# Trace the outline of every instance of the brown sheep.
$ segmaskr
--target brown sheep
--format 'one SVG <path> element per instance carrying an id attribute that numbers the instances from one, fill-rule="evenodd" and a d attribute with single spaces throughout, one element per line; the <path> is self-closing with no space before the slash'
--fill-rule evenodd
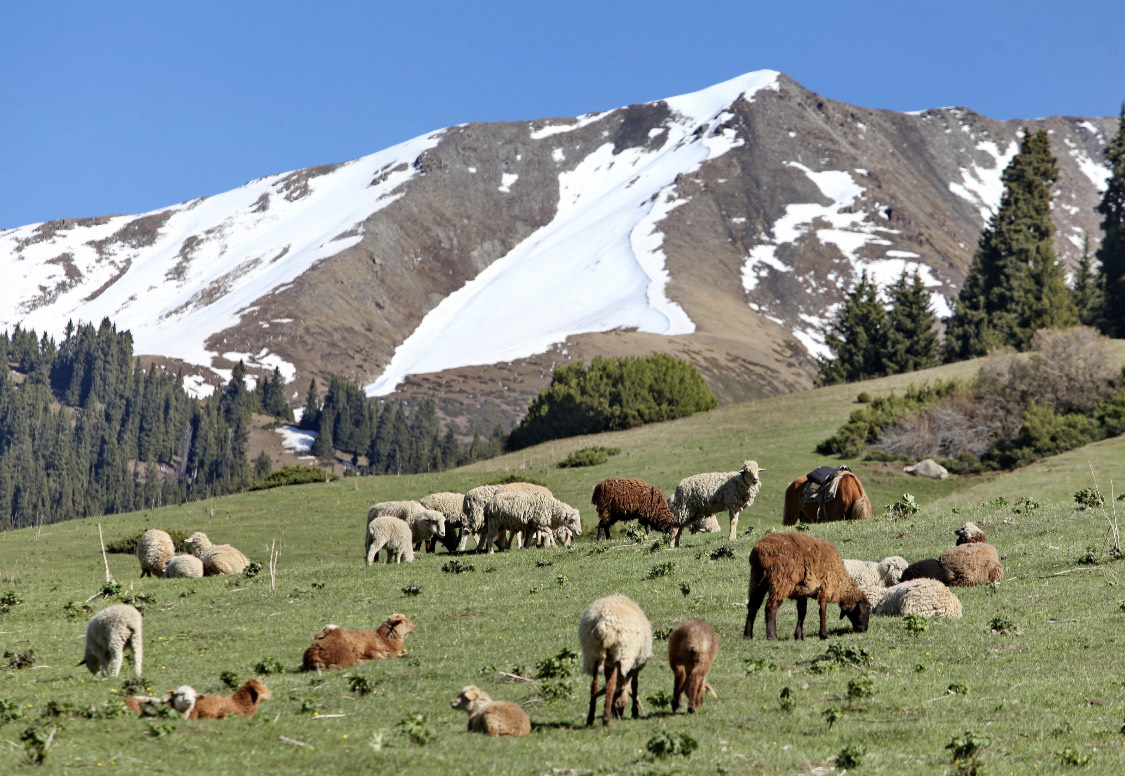
<path id="1" fill-rule="evenodd" d="M 530 733 L 531 725 L 529 717 L 519 705 L 506 701 L 493 701 L 489 695 L 475 685 L 470 685 L 463 688 L 460 694 L 450 703 L 453 709 L 463 710 L 469 713 L 468 728 L 470 732 L 484 733 L 494 737 L 501 736 L 525 736 Z"/>
<path id="2" fill-rule="evenodd" d="M 987 542 L 987 537 L 980 528 L 971 522 L 967 522 L 953 532 L 958 537 L 955 545 L 960 545 L 970 543 L 983 543 Z"/>
<path id="3" fill-rule="evenodd" d="M 840 603 L 841 617 L 848 616 L 856 633 L 867 631 L 871 605 L 847 572 L 840 554 L 831 543 L 796 532 L 768 534 L 756 544 L 750 554 L 751 573 L 744 638 L 753 638 L 753 623 L 768 591 L 770 599 L 766 607 L 767 639 L 776 640 L 776 613 L 782 602 L 789 597 L 796 600 L 798 618 L 794 636 L 795 641 L 803 639 L 803 624 L 808 598 L 816 597 L 820 612 L 820 639 L 827 639 L 827 603 Z"/>
<path id="4" fill-rule="evenodd" d="M 223 719 L 233 714 L 243 717 L 253 716 L 256 712 L 259 701 L 272 698 L 272 694 L 259 679 L 250 679 L 229 696 L 204 695 L 197 698 L 189 714 L 189 719 Z"/>
<path id="5" fill-rule="evenodd" d="M 593 490 L 592 503 L 596 508 L 599 519 L 596 539 L 609 538 L 612 524 L 636 519 L 646 530 L 655 529 L 664 533 L 670 532 L 676 521 L 662 492 L 657 488 L 639 479 L 631 478 L 609 478 L 597 484 Z"/>
<path id="6" fill-rule="evenodd" d="M 672 712 L 678 711 L 683 697 L 686 692 L 689 714 L 703 703 L 705 691 L 710 691 L 713 696 L 718 698 L 706 677 L 718 652 L 718 642 L 712 626 L 704 619 L 689 619 L 676 627 L 668 636 L 669 662 L 674 675 L 674 686 L 672 704 Z"/>
<path id="7" fill-rule="evenodd" d="M 302 670 L 346 669 L 354 666 L 357 662 L 401 656 L 405 654 L 404 643 L 406 635 L 416 631 L 416 625 L 401 613 L 394 613 L 376 630 L 344 630 L 334 624 L 327 625 L 314 636 L 314 641 L 305 651 L 302 663 Z"/>
<path id="8" fill-rule="evenodd" d="M 949 586 L 973 586 L 1003 580 L 1003 570 L 996 548 L 990 544 L 978 542 L 972 542 L 967 544 L 960 544 L 942 553 L 938 559 L 943 571 L 942 581 Z"/>

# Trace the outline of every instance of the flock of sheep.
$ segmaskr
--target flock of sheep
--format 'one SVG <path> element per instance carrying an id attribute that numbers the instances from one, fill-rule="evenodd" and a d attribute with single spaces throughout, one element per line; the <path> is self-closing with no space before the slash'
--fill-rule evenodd
<path id="1" fill-rule="evenodd" d="M 968 522 L 955 531 L 956 544 L 936 558 L 910 563 L 898 555 L 877 561 L 845 560 L 831 543 L 800 532 L 769 533 L 752 548 L 744 638 L 751 639 L 758 611 L 765 602 L 767 639 L 776 639 L 776 612 L 787 598 L 797 601 L 796 639 L 803 639 L 803 624 L 809 598 L 818 601 L 820 639 L 828 638 L 826 605 L 838 603 L 856 632 L 866 632 L 870 615 L 960 618 L 962 604 L 948 587 L 987 584 L 1004 578 L 998 553 L 978 527 Z M 464 550 L 472 537 L 478 552 L 492 552 L 496 548 L 567 545 L 581 532 L 580 513 L 541 485 L 518 483 L 479 486 L 464 494 L 441 492 L 416 501 L 386 501 L 371 506 L 366 518 L 365 559 L 370 566 L 384 549 L 387 562 L 411 562 L 423 544 L 432 553 L 439 539 L 449 551 Z M 725 509 L 730 517 L 729 539 L 735 538 L 739 513 L 752 504 L 761 485 L 759 465 L 748 459 L 738 471 L 694 475 L 681 480 L 671 498 L 638 478 L 609 478 L 597 484 L 591 497 L 598 514 L 597 539 L 608 538 L 612 524 L 636 520 L 643 528 L 668 534 L 675 548 L 684 529 L 716 531 L 713 515 Z M 633 717 L 639 716 L 638 676 L 653 655 L 651 625 L 641 608 L 626 596 L 615 594 L 593 601 L 581 616 L 578 629 L 584 672 L 592 677 L 587 726 L 595 722 L 597 698 L 605 697 L 603 724 L 623 715 L 631 700 Z M 359 662 L 405 655 L 405 638 L 417 628 L 404 614 L 394 613 L 376 630 L 345 630 L 331 623 L 320 630 L 302 656 L 302 670 L 348 669 Z M 202 531 L 187 539 L 189 554 L 177 555 L 170 535 L 152 528 L 141 535 L 136 549 L 142 576 L 189 577 L 243 572 L 250 561 L 231 545 L 214 545 Z M 714 630 L 706 620 L 690 619 L 677 626 L 668 636 L 668 660 L 674 676 L 672 708 L 676 712 L 685 701 L 690 713 L 701 705 L 706 691 L 716 694 L 706 677 L 719 649 Z M 83 662 L 92 673 L 117 677 L 126 651 L 132 651 L 136 675 L 141 675 L 143 654 L 142 617 L 135 607 L 117 603 L 97 613 L 88 624 Z M 259 701 L 271 697 L 268 689 L 255 678 L 229 696 L 201 696 L 186 684 L 162 698 L 126 697 L 128 707 L 141 712 L 163 704 L 188 719 L 254 715 Z M 512 702 L 494 700 L 476 685 L 468 685 L 450 705 L 469 713 L 468 730 L 493 735 L 526 735 L 532 727 L 524 710 Z M 604 689 L 597 686 L 604 673 Z"/>

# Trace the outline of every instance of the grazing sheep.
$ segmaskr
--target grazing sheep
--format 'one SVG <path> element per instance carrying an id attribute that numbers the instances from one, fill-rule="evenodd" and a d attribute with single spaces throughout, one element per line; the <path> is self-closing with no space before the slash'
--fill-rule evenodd
<path id="1" fill-rule="evenodd" d="M 552 529 L 565 526 L 574 534 L 581 534 L 581 521 L 578 510 L 546 493 L 532 490 L 511 490 L 501 489 L 484 505 L 485 522 L 483 538 L 477 548 L 477 552 L 494 552 L 495 537 L 501 532 L 509 532 L 518 547 L 521 543 L 531 546 L 536 533 L 540 528 Z"/>
<path id="2" fill-rule="evenodd" d="M 394 613 L 376 630 L 344 630 L 333 624 L 326 625 L 314 637 L 314 641 L 305 651 L 302 662 L 302 671 L 351 668 L 357 662 L 403 656 L 405 652 L 405 636 L 416 631 L 416 625 L 401 613 Z"/>
<path id="3" fill-rule="evenodd" d="M 558 546 L 569 547 L 573 538 L 573 533 L 567 526 L 560 526 L 553 529 L 543 527 L 537 528 L 534 538 L 536 547 L 541 549 L 554 547 Z"/>
<path id="4" fill-rule="evenodd" d="M 668 504 L 675 517 L 670 546 L 677 548 L 684 526 L 726 509 L 730 518 L 729 540 L 735 540 L 738 520 L 741 511 L 751 505 L 761 486 L 760 469 L 756 461 L 746 460 L 739 471 L 697 474 L 681 480 Z"/>
<path id="5" fill-rule="evenodd" d="M 820 607 L 820 639 L 827 639 L 827 603 L 840 603 L 842 616 L 848 616 L 856 633 L 867 631 L 871 605 L 847 572 L 838 551 L 831 543 L 796 532 L 768 534 L 756 544 L 750 554 L 751 571 L 744 638 L 753 638 L 753 623 L 768 591 L 769 599 L 766 608 L 767 639 L 776 640 L 776 612 L 786 598 L 796 599 L 798 617 L 793 639 L 803 640 L 803 624 L 808 599 L 815 597 Z"/>
<path id="6" fill-rule="evenodd" d="M 396 517 L 383 515 L 375 517 L 367 526 L 365 541 L 365 561 L 368 566 L 373 564 L 381 550 L 386 549 L 386 562 L 391 563 L 393 558 L 395 563 L 410 563 L 414 561 L 413 538 L 410 526 L 402 520 Z"/>
<path id="7" fill-rule="evenodd" d="M 983 531 L 972 522 L 967 522 L 953 532 L 957 536 L 956 545 L 960 545 L 970 543 L 987 543 L 987 538 Z"/>
<path id="8" fill-rule="evenodd" d="M 677 626 L 668 636 L 668 646 L 669 662 L 674 675 L 674 686 L 672 704 L 672 712 L 678 711 L 683 697 L 686 693 L 689 713 L 693 713 L 703 702 L 706 690 L 716 697 L 715 692 L 706 678 L 718 652 L 718 642 L 712 626 L 704 619 L 689 619 Z"/>
<path id="9" fill-rule="evenodd" d="M 890 556 L 881 561 L 875 562 L 850 559 L 843 559 L 845 568 L 862 592 L 873 602 L 873 592 L 897 584 L 901 579 L 903 572 L 909 565 L 905 559 L 900 556 Z"/>
<path id="10" fill-rule="evenodd" d="M 519 491 L 537 491 L 552 495 L 549 489 L 530 483 L 517 482 L 500 485 L 483 485 L 473 488 L 466 492 L 463 507 L 464 521 L 462 531 L 462 538 L 458 546 L 458 550 L 465 550 L 470 534 L 474 539 L 479 550 L 481 543 L 481 534 L 485 524 L 484 507 L 496 493 L 502 490 L 510 492 Z"/>
<path id="11" fill-rule="evenodd" d="M 119 675 L 123 660 L 125 648 L 131 650 L 133 654 L 135 676 L 140 676 L 142 672 L 143 646 L 141 613 L 133 606 L 126 604 L 115 604 L 104 608 L 92 617 L 87 627 L 84 658 L 78 665 L 85 665 L 92 674 L 100 673 L 107 677 L 115 677 Z"/>
<path id="12" fill-rule="evenodd" d="M 232 715 L 247 717 L 253 716 L 256 712 L 259 701 L 272 698 L 272 694 L 259 679 L 251 679 L 244 683 L 231 696 L 204 695 L 198 697 L 188 715 L 189 719 L 224 719 Z"/>
<path id="13" fill-rule="evenodd" d="M 1003 580 L 1003 570 L 996 547 L 988 543 L 972 542 L 967 544 L 960 544 L 942 553 L 938 560 L 942 568 L 942 581 L 949 586 L 973 586 Z"/>
<path id="14" fill-rule="evenodd" d="M 506 701 L 493 701 L 489 695 L 475 685 L 470 685 L 463 688 L 460 694 L 450 703 L 453 709 L 463 710 L 469 713 L 468 728 L 470 732 L 484 733 L 494 737 L 499 736 L 527 736 L 532 728 L 529 717 L 519 705 Z"/>
<path id="15" fill-rule="evenodd" d="M 207 535 L 201 531 L 195 531 L 186 542 L 189 552 L 199 558 L 203 562 L 204 576 L 242 573 L 250 564 L 250 560 L 239 550 L 228 544 L 216 545 L 212 544 Z"/>
<path id="16" fill-rule="evenodd" d="M 929 558 L 914 562 L 907 567 L 903 572 L 900 578 L 900 583 L 918 579 L 927 579 L 942 580 L 943 576 L 943 570 L 939 561 L 933 558 Z"/>
<path id="17" fill-rule="evenodd" d="M 443 513 L 445 520 L 445 535 L 442 543 L 450 553 L 456 550 L 460 544 L 464 522 L 464 494 L 453 492 L 438 492 L 423 497 L 420 502 L 424 508 Z M 437 548 L 427 544 L 427 551 L 433 551 Z"/>
<path id="18" fill-rule="evenodd" d="M 204 570 L 203 561 L 193 555 L 185 554 L 173 557 L 166 564 L 163 574 L 164 578 L 200 578 L 204 576 Z"/>
<path id="19" fill-rule="evenodd" d="M 873 603 L 872 613 L 881 616 L 902 616 L 910 614 L 917 614 L 928 618 L 935 617 L 960 618 L 962 614 L 962 604 L 950 589 L 935 579 L 919 578 L 891 586 L 878 593 L 879 599 Z"/>
<path id="20" fill-rule="evenodd" d="M 591 501 L 597 510 L 599 521 L 596 539 L 610 538 L 610 528 L 614 523 L 636 520 L 647 530 L 655 529 L 664 533 L 670 532 L 675 522 L 675 517 L 671 511 L 661 490 L 639 479 L 631 478 L 610 478 L 598 483 L 594 488 Z"/>
<path id="21" fill-rule="evenodd" d="M 411 530 L 413 546 L 414 551 L 420 549 L 424 543 L 432 551 L 434 538 L 444 538 L 446 533 L 446 524 L 444 515 L 439 511 L 425 509 L 412 515 L 408 524 Z"/>
<path id="22" fill-rule="evenodd" d="M 175 554 L 174 542 L 168 533 L 159 529 L 147 529 L 138 540 L 136 547 L 136 554 L 140 564 L 140 576 L 163 576 L 165 568 L 168 562 Z"/>
<path id="23" fill-rule="evenodd" d="M 581 617 L 578 630 L 583 656 L 583 673 L 592 675 L 592 680 L 587 725 L 593 725 L 598 695 L 605 695 L 603 725 L 609 726 L 611 713 L 620 718 L 630 695 L 632 699 L 632 717 L 639 717 L 638 677 L 641 670 L 652 656 L 652 630 L 648 619 L 637 604 L 624 595 L 615 594 L 597 600 L 590 604 Z M 605 687 L 603 692 L 598 692 L 598 675 L 605 669 Z"/>

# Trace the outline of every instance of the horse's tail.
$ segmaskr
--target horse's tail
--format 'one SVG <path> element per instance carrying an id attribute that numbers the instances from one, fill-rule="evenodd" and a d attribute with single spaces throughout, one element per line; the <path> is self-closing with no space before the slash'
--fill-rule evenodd
<path id="1" fill-rule="evenodd" d="M 851 504 L 847 511 L 846 519 L 867 519 L 872 517 L 872 507 L 870 501 L 857 477 L 853 474 L 849 478 L 854 481 L 854 485 L 858 493 L 858 497 L 853 499 Z"/>

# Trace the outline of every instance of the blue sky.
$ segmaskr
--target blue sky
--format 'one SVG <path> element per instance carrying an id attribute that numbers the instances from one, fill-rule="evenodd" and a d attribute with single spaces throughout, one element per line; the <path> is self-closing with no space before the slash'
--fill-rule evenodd
<path id="1" fill-rule="evenodd" d="M 1125 6 L 1118 0 L 947 0 L 943 3 L 799 2 L 740 0 L 533 3 L 501 1 L 303 2 L 243 0 L 216 2 L 17 2 L 0 6 L 0 229 L 60 218 L 142 212 L 234 188 L 265 175 L 318 164 L 350 160 L 450 124 L 577 115 L 694 91 L 752 70 L 779 69 L 822 96 L 866 107 L 906 111 L 959 104 L 998 120 L 1056 115 L 1113 116 L 1125 98 Z"/>

